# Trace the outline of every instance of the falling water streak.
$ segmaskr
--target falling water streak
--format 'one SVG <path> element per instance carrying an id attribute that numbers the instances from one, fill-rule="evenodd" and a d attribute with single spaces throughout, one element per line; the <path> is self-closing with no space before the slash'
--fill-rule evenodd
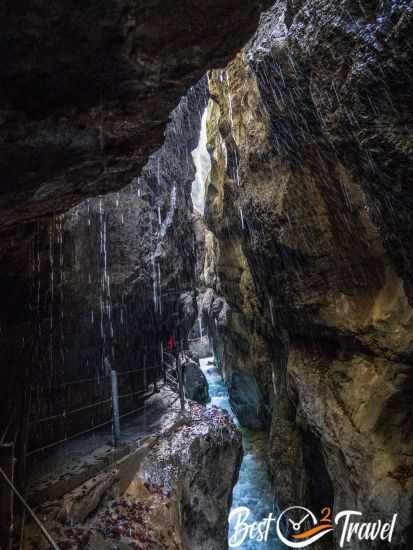
<path id="1" fill-rule="evenodd" d="M 219 139 L 223 153 L 224 157 L 225 171 L 227 170 L 228 166 L 228 153 L 226 145 L 222 138 L 222 137 L 219 133 Z"/>
<path id="2" fill-rule="evenodd" d="M 273 309 L 273 297 L 271 296 L 269 300 L 269 305 L 270 313 L 271 323 L 274 328 L 275 326 L 274 314 Z"/>
<path id="3" fill-rule="evenodd" d="M 158 304 L 159 314 L 162 315 L 162 293 L 161 280 L 161 273 L 160 262 L 157 263 L 158 281 Z"/>
<path id="4" fill-rule="evenodd" d="M 231 95 L 229 79 L 228 73 L 225 70 L 225 79 L 227 91 L 229 116 L 231 128 L 231 133 L 235 146 L 235 150 L 237 146 L 237 143 L 235 137 L 235 127 L 233 115 L 232 97 Z M 238 151 L 236 149 L 234 152 L 235 164 L 235 173 L 237 186 L 240 187 L 240 172 Z"/>
<path id="5" fill-rule="evenodd" d="M 115 351 L 113 343 L 114 339 L 114 331 L 111 296 L 111 281 L 108 263 L 108 236 L 107 220 L 105 216 L 102 199 L 99 199 L 99 229 L 100 251 L 100 333 L 102 342 L 101 353 L 101 372 L 105 374 L 109 367 L 108 356 L 108 340 L 110 340 L 110 354 L 113 360 L 115 357 Z M 106 326 L 109 329 L 107 334 Z"/>
<path id="6" fill-rule="evenodd" d="M 158 155 L 157 164 L 157 179 L 158 191 L 160 187 L 160 158 Z"/>
<path id="7" fill-rule="evenodd" d="M 53 222 L 49 222 L 49 259 L 50 279 L 50 283 L 49 314 L 49 360 L 52 376 L 54 371 L 53 339 L 54 323 L 54 230 Z M 50 376 L 50 384 L 52 378 Z"/>
<path id="8" fill-rule="evenodd" d="M 40 245 L 39 224 L 37 228 L 36 243 L 36 264 L 37 286 L 37 297 L 36 301 L 37 313 L 38 337 L 38 341 L 40 342 L 42 333 L 41 329 L 40 316 L 40 306 L 41 284 L 41 279 L 40 275 L 41 271 L 41 266 Z"/>
<path id="9" fill-rule="evenodd" d="M 103 242 L 103 217 L 102 198 L 99 201 L 99 228 L 100 250 L 99 257 L 100 261 L 99 269 L 100 279 L 100 331 L 101 341 L 102 339 L 101 348 L 101 372 L 103 375 L 105 368 L 105 342 L 106 340 L 104 326 L 104 306 L 103 289 L 102 268 Z"/>
<path id="10" fill-rule="evenodd" d="M 207 147 L 207 142 L 208 138 L 207 133 L 208 106 L 206 106 L 202 115 L 200 132 L 197 147 L 191 153 L 195 169 L 195 177 L 192 183 L 191 194 L 193 204 L 201 213 L 203 216 L 205 208 L 205 194 L 206 182 L 211 170 L 211 159 Z"/>
<path id="11" fill-rule="evenodd" d="M 241 224 L 241 228 L 244 232 L 245 227 L 244 218 L 242 207 L 239 207 L 240 216 Z"/>
<path id="12" fill-rule="evenodd" d="M 91 215 L 90 210 L 91 212 L 90 206 L 90 202 L 88 198 L 86 202 L 87 206 L 87 217 L 88 221 L 87 221 L 89 228 L 91 225 Z"/>
<path id="13" fill-rule="evenodd" d="M 158 310 L 157 288 L 157 272 L 156 267 L 155 256 L 152 252 L 151 260 L 152 264 L 152 271 L 153 291 L 153 295 L 154 311 L 157 312 Z"/>
<path id="14" fill-rule="evenodd" d="M 57 234 L 59 250 L 59 292 L 60 324 L 60 355 L 62 367 L 62 375 L 64 379 L 65 354 L 65 344 L 64 321 L 64 284 L 65 280 L 64 269 L 63 238 L 63 218 L 59 217 L 57 220 Z"/>
<path id="15" fill-rule="evenodd" d="M 200 337 L 202 343 L 203 337 L 202 320 L 201 317 L 198 317 L 198 318 L 199 333 Z"/>

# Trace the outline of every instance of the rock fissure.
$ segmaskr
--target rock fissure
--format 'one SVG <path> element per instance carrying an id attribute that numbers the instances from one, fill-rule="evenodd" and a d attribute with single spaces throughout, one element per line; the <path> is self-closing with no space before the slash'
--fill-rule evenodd
<path id="1" fill-rule="evenodd" d="M 228 515 L 232 503 L 262 492 L 267 510 L 253 509 L 254 518 L 292 506 L 306 506 L 319 516 L 323 507 L 359 510 L 367 522 L 399 515 L 392 542 L 370 541 L 373 549 L 409 550 L 413 539 L 413 416 L 413 298 L 412 197 L 411 89 L 413 11 L 410 0 L 306 0 L 198 2 L 111 0 L 50 6 L 40 2 L 5 2 L 0 9 L 0 47 L 3 51 L 0 127 L 2 182 L 0 189 L 0 339 L 3 365 L 0 382 L 8 397 L 0 401 L 0 441 L 14 444 L 16 482 L 40 507 L 63 549 L 155 548 L 220 550 L 228 546 Z M 111 449 L 116 403 L 112 370 L 116 374 L 121 425 L 120 448 Z M 178 358 L 182 363 L 187 416 L 175 412 L 180 371 L 174 371 Z M 316 541 L 315 549 L 340 548 L 337 533 Z M 193 351 L 209 356 L 211 345 L 215 363 L 209 367 Z M 344 548 L 361 550 L 366 544 L 355 537 Z M 0 547 L 8 532 L 0 513 Z M 174 418 L 173 428 L 167 430 L 165 407 Z M 241 424 L 245 458 L 241 465 L 241 435 L 234 422 Z M 36 542 L 31 523 L 23 533 Z M 257 550 L 259 544 L 251 539 L 244 548 Z M 214 406 L 220 399 L 229 414 Z M 56 503 L 56 495 L 64 496 L 63 508 Z"/>

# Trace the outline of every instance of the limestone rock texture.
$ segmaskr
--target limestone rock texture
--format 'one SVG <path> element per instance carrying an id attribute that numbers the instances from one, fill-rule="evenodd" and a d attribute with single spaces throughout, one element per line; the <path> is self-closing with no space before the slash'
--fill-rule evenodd
<path id="1" fill-rule="evenodd" d="M 142 467 L 145 474 L 153 485 L 164 487 L 166 491 L 170 490 L 173 498 L 177 503 L 177 510 L 182 541 L 184 550 L 224 550 L 228 548 L 228 516 L 231 506 L 233 488 L 237 481 L 243 453 L 241 437 L 241 433 L 227 412 L 215 407 L 208 409 L 193 402 L 190 406 L 189 418 L 180 430 L 160 440 L 158 444 L 148 456 Z"/>
<path id="2" fill-rule="evenodd" d="M 40 0 L 23 1 L 5 0 L 0 9 L 0 50 L 4 61 L 1 67 L 0 165 L 3 176 L 0 191 L 1 228 L 66 211 L 84 199 L 124 188 L 140 172 L 150 155 L 161 146 L 168 117 L 186 91 L 200 79 L 210 67 L 224 66 L 245 43 L 256 29 L 260 12 L 272 3 L 268 0 L 253 0 L 242 6 L 234 0 L 208 0 L 204 2 L 161 0 L 147 2 L 140 0 L 94 0 L 85 6 L 71 0 L 52 6 Z"/>
<path id="3" fill-rule="evenodd" d="M 203 268 L 199 275 L 200 287 L 199 310 L 208 332 L 213 351 L 229 391 L 230 403 L 242 425 L 255 429 L 260 429 L 268 423 L 267 409 L 263 393 L 267 392 L 266 386 L 271 382 L 266 373 L 271 372 L 271 362 L 267 353 L 264 339 L 265 327 L 259 314 L 259 307 L 256 299 L 250 270 L 238 239 L 226 229 L 216 235 L 205 226 L 202 252 Z M 212 169 L 207 188 L 207 196 L 214 195 L 219 175 L 216 164 L 212 161 Z M 217 128 L 210 119 L 209 137 L 213 140 L 208 146 L 214 147 L 213 143 Z M 212 210 L 207 202 L 207 214 L 209 220 L 212 215 Z M 210 113 L 212 118 L 214 109 L 210 102 Z M 256 382 L 261 379 L 261 388 Z"/>
<path id="4" fill-rule="evenodd" d="M 1 289 L 7 296 L 8 289 L 17 287 L 22 295 L 15 297 L 15 309 L 4 308 L 9 321 L 2 331 L 3 349 L 8 360 L 8 367 L 1 372 L 2 381 L 16 395 L 23 384 L 29 384 L 32 392 L 28 412 L 32 423 L 27 450 L 33 450 L 104 422 L 110 418 L 111 405 L 110 368 L 118 370 L 121 415 L 142 406 L 142 394 L 151 389 L 153 381 L 160 378 L 162 350 L 170 333 L 184 340 L 196 318 L 195 273 L 196 254 L 192 221 L 191 185 L 196 173 L 190 152 L 197 147 L 201 116 L 207 101 L 206 80 L 202 80 L 191 88 L 171 115 L 163 147 L 150 158 L 139 176 L 121 191 L 88 199 L 64 214 L 42 223 L 33 224 L 26 237 L 10 247 L 2 263 L 6 272 L 17 273 L 21 281 L 11 280 Z M 8 418 L 17 404 L 10 399 L 1 404 L 6 408 L 3 418 Z M 86 415 L 84 407 L 100 401 L 100 406 L 88 409 Z M 38 422 L 50 417 L 50 421 Z"/>
<path id="5" fill-rule="evenodd" d="M 183 363 L 183 379 L 185 390 L 185 396 L 189 399 L 204 405 L 209 401 L 209 393 L 208 382 L 200 367 L 199 362 L 189 359 Z"/>
<path id="6" fill-rule="evenodd" d="M 413 538 L 413 441 L 412 437 L 413 357 L 412 263 L 410 234 L 413 199 L 409 184 L 412 164 L 411 129 L 413 105 L 408 93 L 412 63 L 412 6 L 407 2 L 302 1 L 277 3 L 263 17 L 258 32 L 243 51 L 222 71 L 212 71 L 209 78 L 208 146 L 213 166 L 207 186 L 206 221 L 210 231 L 204 273 L 214 274 L 203 304 L 215 349 L 225 349 L 224 373 L 232 396 L 235 392 L 233 372 L 245 372 L 254 378 L 262 396 L 271 438 L 270 464 L 280 506 L 306 504 L 319 512 L 323 506 L 333 506 L 336 512 L 345 509 L 360 510 L 366 519 L 389 518 L 398 513 L 398 524 L 392 544 L 394 548 L 410 548 Z M 360 549 L 364 543 L 353 540 L 349 548 Z M 379 540 L 370 548 L 381 548 Z"/>
<path id="7" fill-rule="evenodd" d="M 66 424 L 66 413 L 96 399 L 95 390 L 86 387 L 65 396 L 61 384 L 106 374 L 111 366 L 124 370 L 156 367 L 161 356 L 160 341 L 173 327 L 180 336 L 188 331 L 197 314 L 193 291 L 195 253 L 191 214 L 190 184 L 195 174 L 191 151 L 197 146 L 200 119 L 206 100 L 197 85 L 208 68 L 224 66 L 255 32 L 261 11 L 271 5 L 269 0 L 254 0 L 243 6 L 233 0 L 209 0 L 201 4 L 190 1 L 99 0 L 81 4 L 71 0 L 51 6 L 42 1 L 5 1 L 0 8 L 0 51 L 4 60 L 0 68 L 0 166 L 3 174 L 0 191 L 0 343 L 2 350 L 1 384 L 8 394 L 0 403 L 0 431 L 3 437 L 18 433 L 18 454 L 25 454 L 27 433 L 36 433 L 37 445 L 65 437 L 85 422 L 74 420 L 74 426 L 33 429 L 31 421 L 50 417 Z M 101 411 L 87 419 L 89 428 L 102 420 L 111 404 L 105 389 Z M 136 382 L 127 380 L 128 393 L 137 393 Z M 152 381 L 149 373 L 144 386 Z"/>
<path id="8" fill-rule="evenodd" d="M 202 550 L 226 550 L 228 546 L 228 515 L 231 504 L 232 489 L 237 480 L 242 456 L 241 433 L 227 413 L 217 408 L 209 409 L 189 401 L 184 418 L 171 411 L 165 418 L 163 428 L 157 436 L 151 438 L 151 442 L 138 448 L 103 472 L 64 495 L 62 500 L 45 503 L 40 507 L 41 516 L 49 531 L 62 549 L 83 547 L 97 550 L 119 548 L 125 549 Z M 27 522 L 24 550 L 49 548 L 34 526 Z M 134 455 L 141 453 L 137 460 Z"/>

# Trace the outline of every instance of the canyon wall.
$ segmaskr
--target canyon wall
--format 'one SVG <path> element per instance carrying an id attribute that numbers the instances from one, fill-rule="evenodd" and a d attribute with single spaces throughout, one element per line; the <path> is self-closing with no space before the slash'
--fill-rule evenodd
<path id="1" fill-rule="evenodd" d="M 208 142 L 212 166 L 207 188 L 205 213 L 208 230 L 205 244 L 202 310 L 230 392 L 231 402 L 241 421 L 253 428 L 268 427 L 271 440 L 270 464 L 280 505 L 306 504 L 318 512 L 325 506 L 359 509 L 371 520 L 399 513 L 394 548 L 408 548 L 412 537 L 413 450 L 412 445 L 412 247 L 411 138 L 412 8 L 408 0 L 280 0 L 262 19 L 258 33 L 225 71 L 212 72 L 209 79 Z M 197 262 L 189 189 L 195 173 L 190 152 L 196 146 L 205 94 L 184 98 L 166 132 L 166 149 L 154 155 L 138 177 L 149 156 L 161 145 L 168 117 L 180 98 L 210 67 L 225 65 L 255 29 L 259 10 L 270 5 L 270 1 L 250 1 L 247 6 L 231 1 L 141 3 L 130 0 L 91 2 L 87 8 L 71 2 L 52 7 L 37 1 L 26 7 L 7 1 L 1 7 L 1 99 L 0 280 L 0 341 L 2 349 L 0 435 L 21 439 L 20 457 L 26 450 L 69 435 L 86 424 L 85 418 L 68 425 L 67 405 L 77 409 L 96 396 L 87 388 L 68 397 L 61 388 L 76 379 L 103 376 L 111 363 L 123 370 L 151 367 L 161 354 L 157 344 L 172 330 L 185 333 L 194 319 L 197 304 L 188 289 L 193 286 Z M 31 441 L 29 422 L 44 416 L 65 420 L 63 426 L 37 430 Z M 154 381 L 149 371 L 146 380 L 127 380 L 132 393 Z M 100 413 L 86 419 L 88 427 L 101 421 Z"/>
<path id="2" fill-rule="evenodd" d="M 38 389 L 47 380 L 46 395 L 64 380 L 101 371 L 106 358 L 122 368 L 155 360 L 147 351 L 170 325 L 180 325 L 177 317 L 190 319 L 194 314 L 192 296 L 177 297 L 193 278 L 193 245 L 188 187 L 192 165 L 190 153 L 200 128 L 193 116 L 191 100 L 182 103 L 181 122 L 167 126 L 171 114 L 191 85 L 195 85 L 209 67 L 225 65 L 256 29 L 260 11 L 270 5 L 270 1 L 254 1 L 241 8 L 235 0 L 177 4 L 170 1 L 144 3 L 134 0 L 111 0 L 89 3 L 87 7 L 71 1 L 51 7 L 39 1 L 20 3 L 6 1 L 0 8 L 2 57 L 0 103 L 0 162 L 3 176 L 0 188 L 0 298 L 0 342 L 2 349 L 0 380 L 5 393 L 0 405 L 0 437 L 27 440 L 27 419 L 32 406 L 42 416 L 57 416 L 43 404 L 46 396 L 32 395 L 33 375 Z M 65 411 L 64 396 L 55 391 L 60 417 Z M 170 302 L 169 318 L 162 322 L 160 293 L 165 307 Z M 167 140 L 168 153 L 147 160 Z M 170 224 L 179 222 L 172 233 Z M 85 397 L 77 396 L 78 406 Z M 150 326 L 146 334 L 142 324 Z"/>
<path id="3" fill-rule="evenodd" d="M 236 0 L 208 0 L 201 3 L 190 0 L 179 4 L 172 0 L 145 2 L 138 0 L 92 0 L 87 6 L 71 0 L 53 6 L 38 0 L 17 3 L 13 0 L 6 0 L 0 7 L 0 50 L 3 61 L 0 68 L 2 87 L 0 93 L 0 165 L 3 176 L 0 191 L 1 230 L 43 217 L 63 213 L 86 198 L 122 189 L 140 172 L 150 155 L 162 145 L 164 131 L 170 114 L 190 87 L 198 82 L 209 68 L 224 66 L 255 32 L 260 11 L 271 5 L 270 0 L 252 0 L 241 7 Z"/>
<path id="4" fill-rule="evenodd" d="M 196 173 L 191 154 L 198 144 L 201 118 L 207 101 L 206 79 L 189 91 L 171 115 L 163 147 L 149 159 L 140 176 L 124 189 L 118 192 L 86 200 L 65 214 L 55 217 L 50 221 L 33 225 L 25 240 L 18 242 L 15 253 L 10 253 L 2 263 L 11 273 L 9 285 L 2 288 L 5 293 L 17 282 L 12 277 L 13 272 L 19 274 L 20 297 L 14 293 L 15 309 L 8 312 L 10 322 L 2 328 L 3 349 L 8 361 L 8 368 L 2 371 L 2 379 L 11 394 L 24 397 L 28 452 L 101 424 L 111 418 L 110 368 L 115 368 L 119 374 L 120 414 L 141 408 L 144 394 L 153 388 L 152 383 L 161 377 L 162 344 L 165 350 L 168 336 L 173 333 L 177 340 L 185 339 L 196 318 L 195 273 L 196 254 L 192 221 L 191 185 Z M 10 399 L 3 403 L 7 420 L 17 413 L 19 403 Z M 13 416 L 10 432 L 20 419 Z"/>
<path id="5" fill-rule="evenodd" d="M 323 506 L 359 510 L 370 520 L 399 514 L 394 548 L 408 548 L 412 538 L 413 448 L 412 444 L 413 346 L 412 272 L 410 231 L 413 197 L 409 189 L 412 152 L 410 134 L 413 105 L 408 93 L 411 64 L 412 8 L 405 2 L 278 2 L 263 18 L 256 36 L 225 70 L 211 72 L 209 83 L 211 98 L 208 119 L 208 145 L 213 166 L 207 183 L 206 222 L 213 235 L 208 235 L 205 271 L 211 287 L 204 297 L 203 308 L 235 409 L 248 410 L 244 423 L 270 423 L 271 452 L 270 463 L 280 506 L 306 504 L 319 514 Z M 251 396 L 245 400 L 244 385 L 249 386 Z M 357 549 L 359 543 L 354 540 L 348 548 Z"/>

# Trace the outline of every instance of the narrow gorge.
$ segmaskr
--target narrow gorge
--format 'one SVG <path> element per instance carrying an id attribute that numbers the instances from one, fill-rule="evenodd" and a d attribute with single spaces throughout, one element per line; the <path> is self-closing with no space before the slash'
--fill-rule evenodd
<path id="1" fill-rule="evenodd" d="M 3 177 L 0 186 L 0 341 L 2 345 L 0 420 L 0 550 L 227 550 L 339 549 L 410 550 L 413 544 L 413 243 L 412 143 L 413 7 L 411 0 L 270 0 L 185 2 L 125 0 L 66 2 L 51 6 L 40 1 L 6 2 L 0 9 L 1 82 L 0 153 Z"/>

